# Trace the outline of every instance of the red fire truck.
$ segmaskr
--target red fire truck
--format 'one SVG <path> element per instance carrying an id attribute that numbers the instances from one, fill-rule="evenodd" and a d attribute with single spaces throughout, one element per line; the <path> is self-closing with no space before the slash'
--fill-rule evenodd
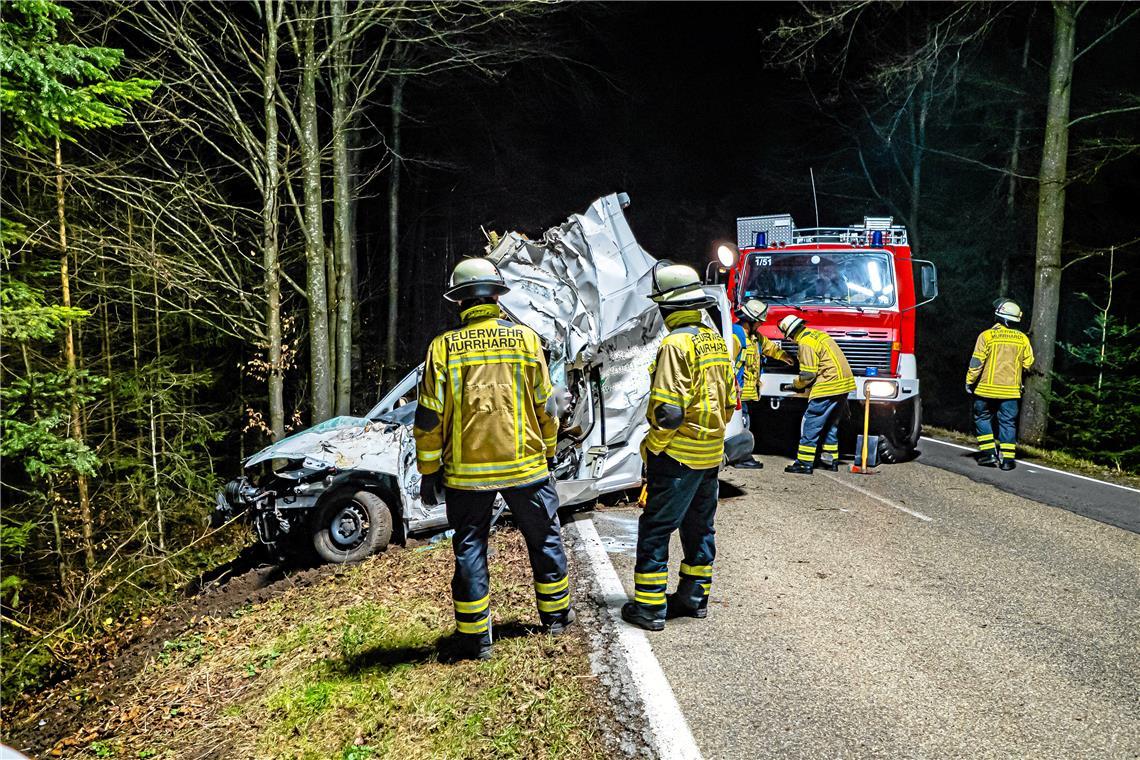
<path id="1" fill-rule="evenodd" d="M 850 399 L 858 403 L 858 419 L 862 418 L 865 393 L 871 394 L 871 433 L 879 437 L 878 451 L 881 461 L 894 462 L 908 458 L 916 447 L 921 431 L 921 401 L 915 349 L 916 308 L 932 301 L 938 293 L 936 269 L 931 262 L 912 258 L 906 228 L 894 224 L 892 217 L 865 217 L 862 225 L 839 228 L 796 228 L 790 213 L 737 219 L 738 257 L 728 274 L 728 291 L 735 306 L 754 298 L 769 304 L 769 315 L 762 332 L 771 339 L 780 340 L 784 350 L 795 356 L 797 345 L 779 334 L 775 324 L 791 312 L 834 337 L 857 376 L 874 377 L 869 383 L 860 379 Z M 780 390 L 780 384 L 792 382 L 797 371 L 779 362 L 766 361 L 761 378 L 761 407 L 777 414 L 801 414 L 806 396 Z M 843 431 L 850 447 L 851 432 Z M 765 423 L 754 419 L 754 427 Z"/>

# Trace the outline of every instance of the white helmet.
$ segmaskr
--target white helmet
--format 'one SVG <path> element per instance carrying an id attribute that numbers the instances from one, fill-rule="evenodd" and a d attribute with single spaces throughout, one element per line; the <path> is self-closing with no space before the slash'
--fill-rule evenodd
<path id="1" fill-rule="evenodd" d="M 662 306 L 680 308 L 706 308 L 714 304 L 714 299 L 704 292 L 698 273 L 690 266 L 663 261 L 657 263 L 652 270 L 652 291 L 649 298 Z"/>
<path id="2" fill-rule="evenodd" d="M 997 306 L 995 310 L 995 315 L 1001 319 L 1010 322 L 1020 322 L 1022 317 L 1022 310 L 1013 300 L 1003 300 Z"/>
<path id="3" fill-rule="evenodd" d="M 806 326 L 805 320 L 793 314 L 789 314 L 779 321 L 778 328 L 785 337 L 791 338 L 802 329 Z"/>
<path id="4" fill-rule="evenodd" d="M 478 298 L 495 297 L 505 294 L 510 290 L 496 265 L 488 258 L 468 258 L 460 261 L 454 268 L 449 281 L 449 288 L 443 296 L 450 301 L 457 302 Z"/>
<path id="5" fill-rule="evenodd" d="M 768 309 L 767 305 L 762 301 L 755 299 L 750 299 L 740 306 L 736 313 L 739 320 L 755 323 L 762 323 L 766 318 Z"/>

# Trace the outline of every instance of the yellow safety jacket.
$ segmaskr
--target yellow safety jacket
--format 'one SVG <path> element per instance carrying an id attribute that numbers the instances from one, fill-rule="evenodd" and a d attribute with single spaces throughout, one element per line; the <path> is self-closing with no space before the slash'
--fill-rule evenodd
<path id="1" fill-rule="evenodd" d="M 991 328 L 984 331 L 978 336 L 966 376 L 966 384 L 973 387 L 976 383 L 975 393 L 981 397 L 999 399 L 1013 399 L 1021 397 L 1022 373 L 1034 364 L 1034 356 L 1028 337 L 1019 330 L 996 324 Z"/>
<path id="2" fill-rule="evenodd" d="M 856 381 L 845 356 L 832 337 L 824 332 L 805 327 L 794 339 L 799 347 L 800 376 L 792 383 L 797 390 L 802 390 L 810 386 L 809 398 L 813 399 L 846 394 L 856 390 Z"/>
<path id="3" fill-rule="evenodd" d="M 664 321 L 671 331 L 663 340 L 651 369 L 651 389 L 647 416 L 650 427 L 642 449 L 658 454 L 664 453 L 692 469 L 707 469 L 720 466 L 723 458 L 725 431 L 737 404 L 736 383 L 726 344 L 720 333 L 702 324 L 700 311 L 687 310 L 670 313 Z"/>
<path id="4" fill-rule="evenodd" d="M 743 365 L 743 371 L 740 394 L 740 401 L 756 401 L 761 397 L 759 392 L 761 364 L 760 355 L 791 364 L 788 354 L 781 349 L 778 343 L 769 339 L 765 336 L 747 332 L 747 341 L 742 352 L 739 342 L 739 337 L 733 332 L 734 356 L 738 357 L 736 365 L 737 371 Z"/>
<path id="5" fill-rule="evenodd" d="M 538 335 L 530 328 L 504 320 L 497 304 L 470 307 L 461 313 L 462 326 L 437 336 L 429 347 L 418 392 L 419 407 L 414 428 L 418 470 L 425 475 L 442 469 L 444 485 L 461 490 L 491 490 L 532 484 L 548 476 L 546 459 L 555 455 L 558 422 L 545 407 L 552 390 L 548 370 Z"/>

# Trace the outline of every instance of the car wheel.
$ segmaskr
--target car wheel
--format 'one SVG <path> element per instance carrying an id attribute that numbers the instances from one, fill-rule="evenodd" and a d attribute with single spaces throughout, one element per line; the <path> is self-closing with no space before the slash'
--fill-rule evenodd
<path id="1" fill-rule="evenodd" d="M 891 464 L 907 461 L 913 457 L 921 434 L 921 400 L 917 398 L 896 408 L 892 416 L 889 430 L 879 438 L 879 453 L 880 461 Z"/>
<path id="2" fill-rule="evenodd" d="M 393 529 L 391 511 L 380 497 L 368 491 L 349 492 L 345 491 L 328 500 L 319 508 L 311 530 L 313 548 L 324 561 L 335 563 L 348 563 L 360 561 L 375 552 L 384 550 L 389 544 Z"/>

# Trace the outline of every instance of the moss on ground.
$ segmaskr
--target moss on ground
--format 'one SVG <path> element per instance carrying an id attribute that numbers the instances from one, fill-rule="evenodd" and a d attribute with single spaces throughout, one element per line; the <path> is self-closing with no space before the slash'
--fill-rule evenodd
<path id="1" fill-rule="evenodd" d="M 452 557 L 448 545 L 391 552 L 340 572 L 314 587 L 290 590 L 277 599 L 222 617 L 205 617 L 159 652 L 135 678 L 136 696 L 107 708 L 82 741 L 58 745 L 61 755 L 82 757 L 401 758 L 598 758 L 610 755 L 602 738 L 603 707 L 596 694 L 582 631 L 556 638 L 538 631 L 529 567 L 521 538 L 515 530 L 495 535 L 492 550 L 492 607 L 498 634 L 494 659 L 484 662 L 454 661 L 448 641 L 453 629 L 450 595 Z"/>

